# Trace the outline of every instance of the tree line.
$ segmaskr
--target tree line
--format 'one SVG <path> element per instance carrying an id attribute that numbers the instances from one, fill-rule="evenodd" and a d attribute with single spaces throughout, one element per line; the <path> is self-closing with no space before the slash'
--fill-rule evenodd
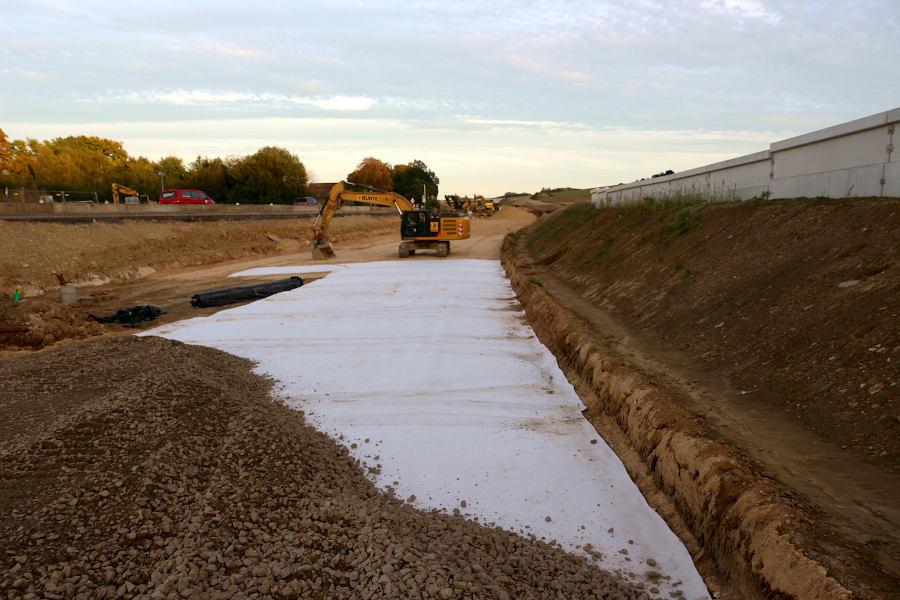
<path id="1" fill-rule="evenodd" d="M 79 192 L 95 192 L 100 201 L 111 200 L 111 186 L 113 182 L 133 188 L 153 199 L 158 198 L 162 176 L 166 188 L 200 188 L 219 202 L 268 203 L 288 203 L 307 193 L 308 173 L 299 158 L 285 149 L 272 146 L 265 147 L 248 156 L 220 158 L 199 157 L 187 164 L 178 156 L 168 156 L 154 162 L 142 156 L 130 156 L 120 142 L 94 136 L 72 136 L 43 141 L 32 139 L 10 141 L 0 129 L 0 188 Z"/>
<path id="2" fill-rule="evenodd" d="M 428 205 L 436 206 L 439 182 L 439 178 L 423 161 L 415 160 L 405 164 L 392 165 L 374 157 L 367 157 L 360 162 L 355 170 L 348 174 L 346 180 L 350 182 L 370 186 L 384 190 L 394 191 L 409 199 L 419 202 L 425 201 Z"/>
<path id="3" fill-rule="evenodd" d="M 167 189 L 185 188 L 202 190 L 218 202 L 263 203 L 289 203 L 308 194 L 309 175 L 302 161 L 286 149 L 267 145 L 249 156 L 199 157 L 188 163 L 176 156 L 166 156 L 156 162 L 141 156 L 130 156 L 121 142 L 94 136 L 70 136 L 41 141 L 35 139 L 9 140 L 0 128 L 0 191 L 5 188 L 45 191 L 95 192 L 100 202 L 111 200 L 111 186 L 113 182 L 130 187 L 154 199 L 158 198 L 161 172 Z M 431 201 L 437 198 L 439 178 L 424 162 L 417 160 L 393 166 L 372 156 L 362 160 L 354 171 L 346 176 L 349 181 L 398 192 L 420 202 L 425 192 Z"/>

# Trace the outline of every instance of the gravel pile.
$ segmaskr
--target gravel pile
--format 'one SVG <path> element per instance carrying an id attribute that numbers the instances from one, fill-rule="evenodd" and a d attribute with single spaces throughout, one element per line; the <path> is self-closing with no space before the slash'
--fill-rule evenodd
<path id="1" fill-rule="evenodd" d="M 422 511 L 376 489 L 344 448 L 304 423 L 303 416 L 270 400 L 271 382 L 251 373 L 251 363 L 218 351 L 156 338 L 111 337 L 82 342 L 0 361 L 0 591 L 0 597 L 17 598 L 560 598 L 652 599 L 652 583 L 632 583 L 547 544 L 449 515 Z"/>

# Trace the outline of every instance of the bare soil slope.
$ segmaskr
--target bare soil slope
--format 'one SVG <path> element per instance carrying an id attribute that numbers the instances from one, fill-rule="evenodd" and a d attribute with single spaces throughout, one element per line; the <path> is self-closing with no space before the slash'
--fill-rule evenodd
<path id="1" fill-rule="evenodd" d="M 545 543 L 449 515 L 419 511 L 395 497 L 377 491 L 345 449 L 304 423 L 303 415 L 274 402 L 269 395 L 271 382 L 253 374 L 248 361 L 214 350 L 156 338 L 116 337 L 80 342 L 0 362 L 0 538 L 0 593 L 7 597 L 86 598 L 526 598 L 645 599 L 657 597 L 647 584 L 632 584 Z"/>
<path id="2" fill-rule="evenodd" d="M 893 590 L 900 557 L 900 516 L 895 499 L 900 496 L 900 415 L 898 411 L 898 363 L 900 359 L 900 202 L 872 199 L 866 200 L 751 202 L 733 205 L 651 205 L 598 209 L 581 204 L 545 217 L 525 233 L 518 244 L 534 286 L 542 288 L 592 326 L 596 342 L 640 370 L 713 428 L 712 436 L 730 443 L 755 461 L 758 473 L 781 480 L 808 502 L 815 520 L 807 528 L 805 547 L 858 589 Z"/>
<path id="3" fill-rule="evenodd" d="M 309 219 L 283 220 L 264 221 L 220 221 L 195 223 L 130 221 L 115 224 L 99 222 L 86 224 L 0 222 L 0 292 L 11 294 L 15 285 L 22 285 L 29 296 L 56 287 L 55 273 L 62 273 L 72 282 L 95 282 L 120 281 L 138 278 L 157 270 L 208 264 L 250 256 L 296 251 L 308 244 Z M 397 227 L 398 218 L 355 215 L 335 220 L 331 228 L 339 240 L 351 240 L 363 235 L 384 233 Z"/>
<path id="4" fill-rule="evenodd" d="M 528 236 L 528 248 L 536 259 L 582 289 L 586 298 L 723 374 L 739 390 L 747 405 L 769 406 L 790 415 L 811 430 L 842 445 L 857 448 L 875 462 L 895 469 L 900 467 L 900 411 L 898 396 L 900 349 L 900 202 L 858 201 L 751 203 L 736 205 L 652 206 L 598 210 L 583 204 L 544 219 Z"/>

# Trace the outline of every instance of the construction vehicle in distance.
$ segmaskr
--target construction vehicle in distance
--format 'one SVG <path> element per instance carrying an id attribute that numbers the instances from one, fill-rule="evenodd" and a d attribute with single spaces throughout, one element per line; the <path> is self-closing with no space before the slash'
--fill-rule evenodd
<path id="1" fill-rule="evenodd" d="M 455 194 L 454 194 L 444 196 L 446 203 L 451 210 L 458 211 L 468 211 L 470 203 L 469 198 L 461 197 Z"/>
<path id="2" fill-rule="evenodd" d="M 496 211 L 494 202 L 490 199 L 486 199 L 482 196 L 476 194 L 476 205 L 479 206 L 480 205 L 481 216 L 485 216 L 489 217 L 494 215 Z"/>
<path id="3" fill-rule="evenodd" d="M 140 194 L 138 191 L 123 185 L 112 183 L 112 193 L 114 206 L 120 204 L 120 194 L 125 195 L 127 204 L 127 198 L 137 198 L 139 203 L 150 203 L 149 196 L 146 194 Z"/>
<path id="4" fill-rule="evenodd" d="M 486 199 L 481 195 L 476 195 L 472 198 L 463 197 L 454 194 L 450 195 L 445 195 L 445 200 L 448 206 L 453 210 L 457 210 L 470 212 L 476 216 L 483 217 L 493 216 L 497 211 L 497 206 L 493 200 Z"/>
<path id="5" fill-rule="evenodd" d="M 472 211 L 476 216 L 483 217 L 489 217 L 495 213 L 493 200 L 487 200 L 481 195 L 475 195 L 472 202 Z"/>
<path id="6" fill-rule="evenodd" d="M 398 193 L 363 185 L 350 183 L 342 181 L 333 185 L 329 193 L 327 201 L 323 203 L 312 229 L 312 259 L 329 258 L 335 256 L 333 245 L 329 238 L 328 227 L 343 202 L 357 202 L 380 206 L 395 207 L 401 215 L 401 242 L 397 253 L 401 259 L 414 254 L 419 250 L 434 250 L 438 256 L 444 257 L 450 254 L 450 241 L 468 239 L 470 235 L 470 222 L 465 214 L 454 212 L 442 212 L 425 209 L 419 209 L 410 201 Z"/>

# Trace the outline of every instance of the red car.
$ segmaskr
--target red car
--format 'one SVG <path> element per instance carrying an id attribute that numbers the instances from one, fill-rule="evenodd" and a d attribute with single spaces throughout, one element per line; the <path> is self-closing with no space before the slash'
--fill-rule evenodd
<path id="1" fill-rule="evenodd" d="M 159 200 L 159 204 L 213 204 L 217 203 L 212 198 L 208 197 L 206 193 L 200 190 L 174 189 L 167 189 L 162 192 Z"/>

